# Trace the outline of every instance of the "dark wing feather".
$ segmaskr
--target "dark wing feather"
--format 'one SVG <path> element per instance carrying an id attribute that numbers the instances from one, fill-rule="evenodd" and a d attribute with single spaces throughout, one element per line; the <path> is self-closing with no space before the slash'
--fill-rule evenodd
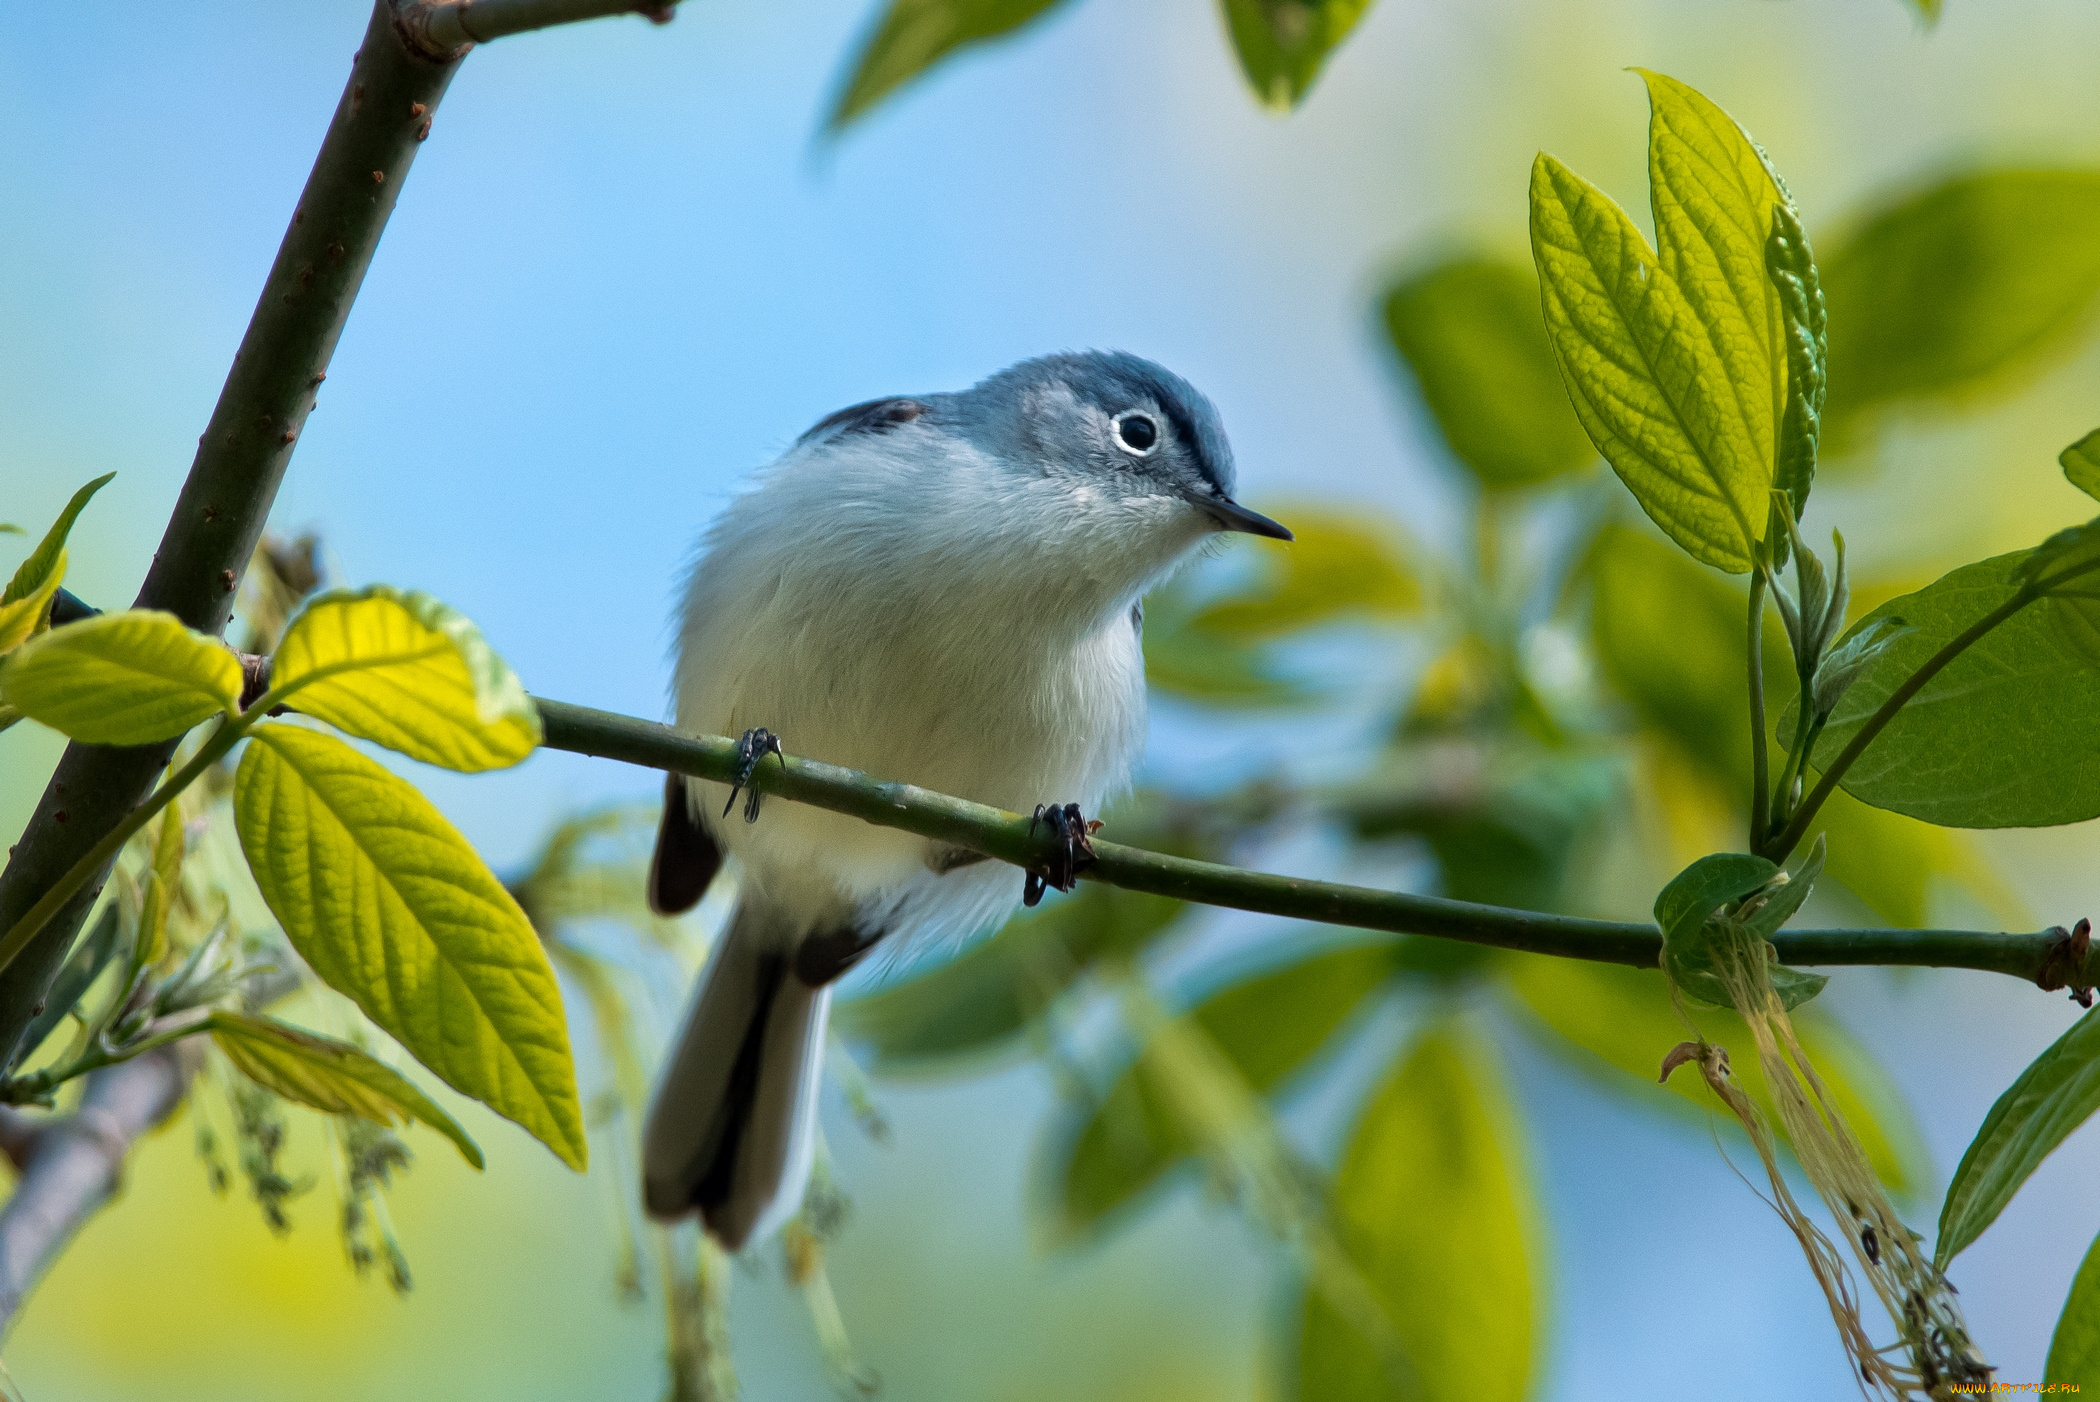
<path id="1" fill-rule="evenodd" d="M 923 402 L 907 398 L 886 398 L 869 401 L 844 408 L 823 418 L 800 437 L 798 443 L 829 435 L 886 433 L 915 420 L 928 408 Z"/>
<path id="2" fill-rule="evenodd" d="M 647 892 L 650 908 L 660 915 L 676 915 L 691 909 L 704 895 L 722 863 L 721 851 L 693 813 L 681 774 L 667 774 L 663 809 L 658 836 L 649 871 Z"/>

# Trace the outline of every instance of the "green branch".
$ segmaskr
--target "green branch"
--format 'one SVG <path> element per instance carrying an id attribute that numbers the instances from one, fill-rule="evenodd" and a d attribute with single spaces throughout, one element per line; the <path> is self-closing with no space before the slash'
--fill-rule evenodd
<path id="1" fill-rule="evenodd" d="M 1248 871 L 1096 840 L 1086 879 L 1204 904 L 1349 927 L 1440 937 L 1515 950 L 1653 968 L 1659 959 L 1661 937 L 1653 924 L 1582 919 Z M 791 757 L 763 764 L 748 784 L 772 797 L 806 803 L 981 853 L 1026 868 L 1041 868 L 1050 857 L 1051 839 L 1019 815 L 832 765 Z M 1921 965 L 1984 970 L 2036 981 L 2090 978 L 2084 969 L 2064 969 L 2067 936 L 2060 929 L 2028 934 L 1892 929 L 1781 930 L 1772 940 L 1783 962 L 1798 965 Z M 726 783 L 738 764 L 737 742 L 723 736 L 684 737 L 661 724 L 549 700 L 538 700 L 547 747 Z"/>
<path id="2" fill-rule="evenodd" d="M 1748 611 L 1747 640 L 1748 693 L 1751 727 L 1752 780 L 1753 786 L 1749 831 L 1751 850 L 1764 841 L 1769 824 L 1771 800 L 1762 657 L 1762 631 L 1766 583 L 1763 564 L 1752 569 Z"/>

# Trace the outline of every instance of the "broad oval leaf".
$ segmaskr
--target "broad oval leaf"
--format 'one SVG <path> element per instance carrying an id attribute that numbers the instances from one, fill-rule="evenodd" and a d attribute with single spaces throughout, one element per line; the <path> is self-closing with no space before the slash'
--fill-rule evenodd
<path id="1" fill-rule="evenodd" d="M 2100 1107 L 2100 1009 L 2086 1014 L 2029 1065 L 1992 1106 L 1954 1174 L 1941 1212 L 1934 1262 L 1942 1268 L 1984 1232 L 2046 1156 Z"/>
<path id="2" fill-rule="evenodd" d="M 588 1156 L 563 1006 L 540 941 L 519 906 L 464 839 L 414 787 L 332 736 L 285 724 L 265 724 L 251 734 L 235 780 L 235 826 L 259 888 L 290 941 L 321 979 L 350 999 L 445 1082 L 519 1123 L 580 1172 Z"/>
<path id="3" fill-rule="evenodd" d="M 1275 1090 L 1316 1054 L 1374 990 L 1399 970 L 1398 939 L 1328 950 L 1230 986 L 1199 1002 L 1187 1015 L 1257 1094 Z M 1197 1150 L 1174 1108 L 1174 1090 L 1141 1053 L 1096 1102 L 1075 1105 L 1067 1120 L 1049 1131 L 1048 1185 L 1053 1234 L 1061 1240 L 1088 1234 L 1120 1208 L 1138 1199 L 1181 1159 Z"/>
<path id="4" fill-rule="evenodd" d="M 1652 519 L 1693 557 L 1728 572 L 1747 572 L 1768 511 L 1772 472 L 1769 429 L 1759 435 L 1757 414 L 1771 414 L 1763 400 L 1749 406 L 1731 389 L 1730 368 L 1693 304 L 1616 203 L 1543 152 L 1534 164 L 1530 198 L 1532 247 L 1541 282 L 1546 325 L 1576 413 L 1594 443 Z"/>
<path id="5" fill-rule="evenodd" d="M 295 709 L 413 758 L 453 770 L 476 772 L 512 766 L 531 754 L 542 738 L 538 714 L 516 676 L 465 617 L 427 595 L 374 586 L 362 590 L 330 592 L 312 599 L 287 628 L 272 665 L 273 688 L 297 687 Z"/>
<path id="6" fill-rule="evenodd" d="M 1728 1006 L 1731 1000 L 1723 982 L 1712 970 L 1712 955 L 1708 943 L 1724 925 L 1711 922 L 1718 908 L 1766 888 L 1779 874 L 1779 868 L 1764 858 L 1738 853 L 1716 853 L 1700 858 L 1666 885 L 1653 906 L 1671 975 L 1683 992 L 1717 1006 Z M 1819 841 L 1796 879 L 1774 890 L 1757 916 L 1744 918 L 1745 934 L 1757 941 L 1755 948 L 1768 949 L 1763 940 L 1797 909 L 1823 865 L 1824 844 Z M 1783 1006 L 1790 1010 L 1820 992 L 1828 979 L 1773 963 L 1768 966 L 1772 988 Z"/>
<path id="7" fill-rule="evenodd" d="M 826 123 L 835 134 L 956 51 L 1010 34 L 1043 16 L 1061 0 L 891 0 L 860 51 Z"/>
<path id="8" fill-rule="evenodd" d="M 2044 1382 L 2050 1384 L 2068 1384 L 2077 1389 L 2088 1385 L 2100 1387 L 2100 1237 L 2096 1239 L 2080 1265 L 2053 1334 L 2045 1365 Z"/>
<path id="9" fill-rule="evenodd" d="M 222 1011 L 212 1014 L 209 1024 L 214 1042 L 244 1076 L 281 1097 L 327 1113 L 355 1115 L 388 1127 L 418 1120 L 448 1137 L 476 1170 L 484 1168 L 483 1154 L 461 1126 L 407 1078 L 350 1043 L 312 1033 L 267 1017 Z"/>
<path id="10" fill-rule="evenodd" d="M 0 596 L 0 654 L 8 653 L 41 631 L 52 599 L 62 583 L 66 568 L 65 545 L 73 524 L 92 496 L 116 475 L 110 472 L 79 488 L 33 552 L 21 563 Z"/>
<path id="11" fill-rule="evenodd" d="M 90 618 L 49 631 L 16 649 L 0 666 L 0 699 L 70 738 L 95 744 L 138 745 L 175 737 L 216 714 L 236 711 L 242 686 L 241 666 L 231 651 L 214 638 L 187 628 L 171 613 L 136 609 Z"/>
<path id="12" fill-rule="evenodd" d="M 2100 671 L 2085 660 L 2055 613 L 2068 603 L 2053 599 L 2027 605 L 1969 646 L 1920 690 L 1862 752 L 1841 778 L 1844 789 L 1869 804 L 1945 826 L 1978 828 L 2059 825 L 2100 815 L 2100 749 L 2092 741 L 2100 726 Z M 1932 655 L 2016 595 L 2030 551 L 2021 551 L 1959 568 L 1919 591 L 1892 600 L 1869 613 L 1847 636 L 1886 618 L 1898 618 L 1914 627 L 1873 660 L 1845 692 L 1814 749 L 1816 767 L 1828 766 L 1887 698 Z M 1782 718 L 1781 735 L 1791 735 L 1788 719 Z"/>
<path id="13" fill-rule="evenodd" d="M 1242 69 L 1260 101 L 1275 111 L 1288 111 L 1303 101 L 1334 50 L 1348 36 L 1370 6 L 1371 0 L 1222 0 L 1225 17 Z"/>
<path id="14" fill-rule="evenodd" d="M 1403 280 L 1386 295 L 1382 312 L 1392 343 L 1411 370 L 1423 398 L 1453 455 L 1487 487 L 1526 487 L 1587 467 L 1596 453 L 1570 407 L 1542 318 L 1535 275 L 1520 265 L 1480 254 L 1448 258 Z"/>
<path id="15" fill-rule="evenodd" d="M 2068 481 L 2090 496 L 2100 499 L 2100 429 L 2096 429 L 2065 449 L 2059 456 L 2059 462 Z"/>
<path id="16" fill-rule="evenodd" d="M 1522 1402 L 1537 1372 L 1537 1221 L 1512 1105 L 1484 1050 L 1453 1025 L 1426 1034 L 1372 1098 L 1346 1148 L 1332 1188 L 1337 1233 L 1396 1336 L 1412 1385 L 1404 1387 L 1382 1351 L 1315 1290 L 1305 1293 L 1297 1364 L 1299 1402 L 1362 1402 L 1405 1398 L 1409 1402 Z"/>
<path id="17" fill-rule="evenodd" d="M 1876 408 L 1913 400 L 1970 398 L 2026 383 L 2021 370 L 2036 368 L 2074 346 L 2100 292 L 2100 171 L 2007 169 L 1961 175 L 1905 197 L 1874 213 L 1823 257 L 1821 269 L 1830 322 L 1828 427 L 1835 436 Z"/>
<path id="18" fill-rule="evenodd" d="M 1660 1085 L 1656 1079 L 1664 1055 L 1687 1036 L 1659 971 L 1520 955 L 1506 960 L 1507 986 L 1525 1011 L 1554 1035 L 1545 1045 L 1565 1052 L 1583 1071 L 1600 1074 L 1600 1082 L 1647 1105 L 1690 1113 L 1695 1106 L 1702 1125 L 1718 1104 L 1699 1077 L 1681 1074 Z M 1894 1192 L 1915 1193 L 1932 1179 L 1920 1132 L 1899 1088 L 1871 1054 L 1834 1021 L 1810 1007 L 1791 1014 L 1794 1029 L 1880 1180 Z M 1693 1017 L 1705 1038 L 1724 1047 L 1742 1084 L 1777 1131 L 1779 1125 L 1749 1032 L 1733 1011 L 1701 1009 Z"/>

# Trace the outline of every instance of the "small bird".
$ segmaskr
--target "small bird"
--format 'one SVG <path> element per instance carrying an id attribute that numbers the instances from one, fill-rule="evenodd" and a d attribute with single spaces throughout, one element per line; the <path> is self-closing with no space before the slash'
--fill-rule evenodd
<path id="1" fill-rule="evenodd" d="M 1291 540 L 1286 527 L 1233 501 L 1233 457 L 1214 406 L 1179 376 L 1132 354 L 1089 351 L 1026 360 L 962 392 L 868 401 L 821 419 L 726 509 L 705 535 L 685 591 L 675 648 L 675 725 L 686 733 L 740 734 L 744 776 L 787 743 L 795 753 L 1017 812 L 1033 812 L 1059 836 L 1060 861 L 1030 874 L 938 842 L 808 806 L 748 798 L 738 821 L 735 786 L 668 775 L 648 899 L 664 915 L 692 908 L 728 856 L 740 865 L 737 907 L 715 948 L 648 1115 L 643 1146 L 644 1205 L 659 1219 L 699 1212 L 707 1229 L 731 1251 L 771 1232 L 798 1208 L 811 1168 L 825 1026 L 832 985 L 878 942 L 967 937 L 997 923 L 1048 884 L 1068 890 L 1087 855 L 1085 816 L 1128 784 L 1146 734 L 1141 597 L 1221 531 Z"/>

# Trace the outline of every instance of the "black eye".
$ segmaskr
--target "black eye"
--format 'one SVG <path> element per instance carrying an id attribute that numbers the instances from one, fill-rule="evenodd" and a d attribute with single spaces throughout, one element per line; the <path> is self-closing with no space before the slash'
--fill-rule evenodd
<path id="1" fill-rule="evenodd" d="M 1116 416 L 1111 422 L 1111 431 L 1118 445 L 1125 450 L 1137 456 L 1145 456 L 1151 453 L 1158 444 L 1159 432 L 1156 422 L 1150 415 L 1137 411 L 1127 411 Z"/>

